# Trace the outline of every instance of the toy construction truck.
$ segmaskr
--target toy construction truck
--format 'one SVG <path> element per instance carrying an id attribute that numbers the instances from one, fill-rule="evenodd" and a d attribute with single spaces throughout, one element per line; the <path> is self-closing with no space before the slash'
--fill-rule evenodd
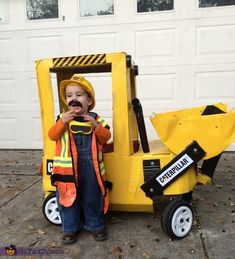
<path id="1" fill-rule="evenodd" d="M 61 80 L 67 79 L 76 73 L 86 74 L 91 73 L 111 73 L 113 104 L 113 143 L 109 144 L 108 152 L 103 155 L 108 179 L 113 184 L 110 193 L 110 210 L 140 212 L 153 212 L 153 201 L 154 197 L 167 196 L 171 198 L 162 215 L 162 229 L 173 239 L 182 239 L 190 232 L 193 221 L 193 211 L 190 202 L 194 187 L 198 184 L 208 184 L 212 178 L 221 154 L 232 142 L 235 137 L 234 133 L 235 123 L 235 115 L 234 111 L 227 112 L 226 104 L 218 104 L 153 115 L 151 119 L 160 139 L 148 142 L 141 104 L 136 95 L 135 78 L 138 74 L 138 68 L 126 53 L 108 53 L 102 54 L 51 58 L 36 61 L 36 65 L 41 112 L 43 139 L 43 163 L 42 170 L 44 199 L 43 212 L 47 220 L 54 224 L 60 224 L 61 222 L 55 195 L 55 189 L 50 182 L 50 176 L 53 164 L 53 159 L 55 147 L 55 143 L 48 138 L 48 131 L 55 122 L 54 103 L 51 79 L 52 73 L 56 74 L 58 87 Z M 60 99 L 60 112 L 64 108 Z M 197 165 L 200 160 L 200 171 Z"/>

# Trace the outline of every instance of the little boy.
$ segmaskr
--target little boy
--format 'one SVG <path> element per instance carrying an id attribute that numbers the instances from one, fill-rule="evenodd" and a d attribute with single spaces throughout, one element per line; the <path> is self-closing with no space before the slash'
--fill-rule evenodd
<path id="1" fill-rule="evenodd" d="M 51 179 L 52 185 L 56 186 L 57 190 L 57 199 L 62 221 L 62 243 L 69 244 L 76 242 L 78 234 L 83 228 L 93 234 L 95 240 L 102 241 L 107 239 L 107 235 L 104 222 L 104 214 L 107 210 L 108 204 L 108 199 L 105 184 L 105 176 L 104 165 L 102 159 L 102 147 L 110 139 L 111 135 L 108 124 L 94 112 L 90 112 L 95 106 L 95 94 L 92 85 L 82 75 L 74 74 L 71 79 L 61 81 L 59 92 L 61 100 L 68 106 L 68 110 L 60 115 L 55 125 L 52 126 L 48 134 L 50 139 L 56 142 L 56 148 Z"/>

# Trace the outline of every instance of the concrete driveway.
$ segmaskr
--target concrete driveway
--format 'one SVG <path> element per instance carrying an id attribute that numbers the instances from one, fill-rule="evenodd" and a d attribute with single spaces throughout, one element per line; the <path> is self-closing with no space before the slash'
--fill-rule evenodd
<path id="1" fill-rule="evenodd" d="M 161 228 L 160 217 L 161 205 L 155 214 L 137 213 L 123 213 L 113 212 L 108 215 L 108 227 L 109 239 L 104 242 L 96 242 L 89 233 L 82 233 L 76 244 L 66 246 L 60 243 L 61 233 L 60 227 L 49 224 L 42 214 L 43 198 L 41 176 L 38 175 L 42 155 L 42 151 L 18 151 L 0 150 L 0 258 L 8 257 L 7 252 L 17 251 L 15 258 L 93 258 L 99 259 L 114 258 L 151 258 L 162 259 L 189 258 L 193 259 L 204 258 L 216 259 L 235 258 L 235 248 L 234 244 L 235 230 L 235 187 L 234 183 L 235 177 L 235 153 L 223 153 L 211 185 L 197 187 L 193 194 L 193 205 L 195 212 L 195 218 L 192 230 L 188 236 L 182 240 L 171 241 Z"/>

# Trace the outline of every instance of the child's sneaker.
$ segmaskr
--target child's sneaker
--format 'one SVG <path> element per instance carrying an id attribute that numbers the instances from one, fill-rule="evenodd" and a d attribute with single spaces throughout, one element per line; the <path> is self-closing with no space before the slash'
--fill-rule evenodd
<path id="1" fill-rule="evenodd" d="M 102 241 L 107 240 L 108 237 L 107 233 L 105 229 L 101 229 L 103 230 L 100 230 L 92 232 L 93 236 L 96 241 Z"/>
<path id="2" fill-rule="evenodd" d="M 76 242 L 77 241 L 77 237 L 78 233 L 76 232 L 64 232 L 62 236 L 62 243 L 65 244 L 72 244 Z"/>

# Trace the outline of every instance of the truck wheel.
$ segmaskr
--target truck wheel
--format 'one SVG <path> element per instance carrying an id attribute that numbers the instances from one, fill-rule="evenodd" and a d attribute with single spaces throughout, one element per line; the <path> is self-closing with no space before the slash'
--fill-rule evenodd
<path id="1" fill-rule="evenodd" d="M 181 239 L 185 237 L 190 231 L 192 227 L 193 221 L 193 212 L 192 208 L 189 204 L 189 203 L 183 200 L 172 200 L 166 207 L 163 213 L 161 220 L 161 225 L 164 232 L 166 232 L 171 239 Z"/>
<path id="2" fill-rule="evenodd" d="M 50 193 L 45 199 L 43 203 L 43 208 L 42 206 L 43 213 L 46 219 L 51 223 L 55 225 L 61 225 L 61 219 L 57 203 L 56 195 L 55 192 Z"/>

